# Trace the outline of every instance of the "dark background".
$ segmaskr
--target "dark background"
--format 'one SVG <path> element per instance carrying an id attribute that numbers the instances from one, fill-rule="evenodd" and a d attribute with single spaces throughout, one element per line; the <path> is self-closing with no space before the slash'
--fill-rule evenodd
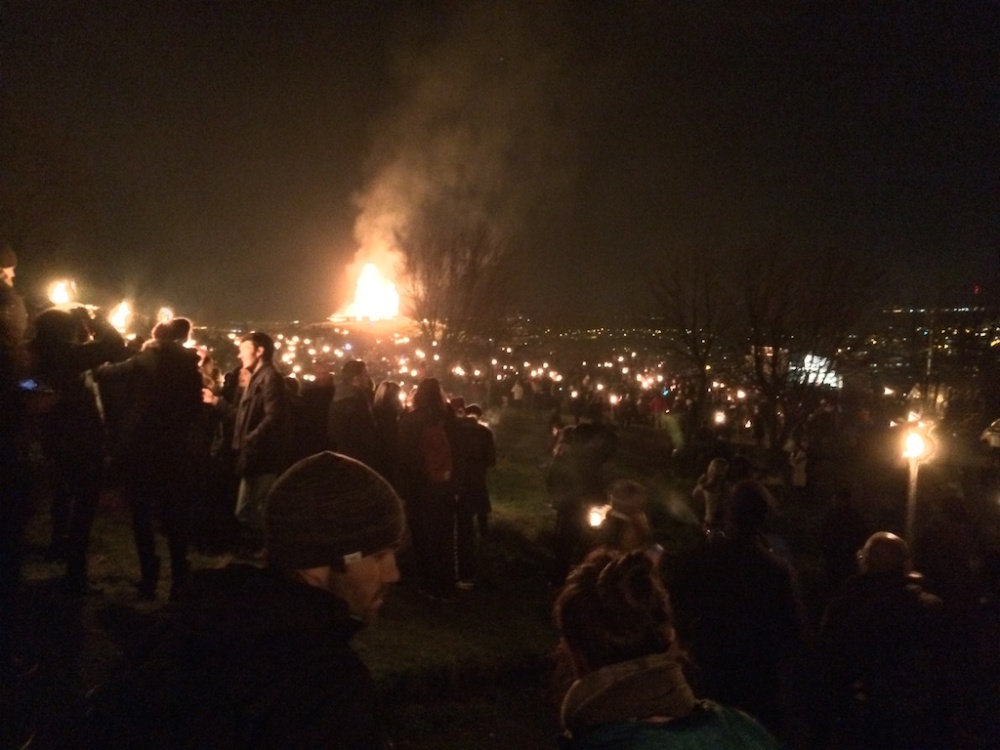
<path id="1" fill-rule="evenodd" d="M 415 206 L 435 201 L 492 219 L 515 252 L 524 282 L 520 310 L 538 316 L 642 311 L 649 275 L 687 248 L 728 251 L 777 243 L 802 254 L 833 246 L 860 259 L 875 258 L 888 271 L 887 302 L 967 301 L 989 295 L 1000 278 L 998 183 L 998 5 L 994 2 L 565 2 L 285 2 L 5 2 L 0 8 L 3 232 L 15 237 L 21 257 L 18 284 L 30 294 L 57 273 L 76 277 L 81 296 L 99 303 L 129 297 L 148 305 L 168 304 L 197 319 L 323 319 L 349 300 L 347 268 L 359 250 L 381 258 L 372 239 L 405 228 Z"/>

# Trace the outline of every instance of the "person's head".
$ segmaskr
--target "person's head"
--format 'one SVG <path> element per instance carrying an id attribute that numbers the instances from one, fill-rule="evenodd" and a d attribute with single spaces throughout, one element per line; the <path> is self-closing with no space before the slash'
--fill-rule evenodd
<path id="1" fill-rule="evenodd" d="M 50 308 L 39 313 L 34 322 L 35 340 L 41 344 L 48 345 L 59 343 L 80 343 L 86 340 L 88 333 L 85 325 L 79 317 L 68 311 L 56 308 Z"/>
<path id="2" fill-rule="evenodd" d="M 413 395 L 413 409 L 419 409 L 428 408 L 442 410 L 447 410 L 448 403 L 440 383 L 437 378 L 423 378 L 419 383 Z"/>
<path id="3" fill-rule="evenodd" d="M 466 416 L 465 398 L 458 396 L 460 397 L 453 397 L 449 402 L 449 407 L 456 416 Z"/>
<path id="4" fill-rule="evenodd" d="M 771 494 L 763 484 L 756 480 L 750 479 L 744 479 L 737 483 L 733 488 L 730 504 L 730 522 L 733 535 L 740 536 L 750 536 L 759 532 L 769 516 L 774 502 Z"/>
<path id="5" fill-rule="evenodd" d="M 155 324 L 151 332 L 151 340 L 156 341 L 170 341 L 174 338 L 172 329 L 169 322 L 160 321 Z"/>
<path id="6" fill-rule="evenodd" d="M 729 469 L 729 463 L 725 458 L 718 457 L 711 460 L 707 468 L 706 474 L 709 481 L 722 481 L 726 476 Z"/>
<path id="7" fill-rule="evenodd" d="M 612 483 L 609 493 L 609 499 L 612 510 L 628 515 L 632 515 L 645 512 L 647 501 L 647 492 L 641 483 L 632 480 L 620 479 Z"/>
<path id="8" fill-rule="evenodd" d="M 189 339 L 192 328 L 192 324 L 189 318 L 183 317 L 175 317 L 169 323 L 171 335 L 171 339 L 183 343 Z"/>
<path id="9" fill-rule="evenodd" d="M 646 511 L 647 498 L 645 488 L 636 481 L 620 479 L 614 482 L 609 493 L 610 509 L 605 518 L 602 529 L 602 537 L 605 544 L 610 547 L 622 551 L 637 550 L 650 550 L 653 546 L 653 534 Z"/>
<path id="10" fill-rule="evenodd" d="M 268 564 L 305 583 L 330 592 L 344 601 L 354 617 L 366 622 L 376 618 L 388 586 L 400 579 L 394 553 L 403 538 L 404 522 L 402 503 L 390 484 L 367 466 L 343 455 L 327 451 L 302 459 L 280 476 L 268 494 L 265 509 L 265 542 Z"/>
<path id="11" fill-rule="evenodd" d="M 0 282 L 12 286 L 14 281 L 17 262 L 17 257 L 12 247 L 6 242 L 0 242 Z"/>
<path id="12" fill-rule="evenodd" d="M 553 613 L 562 646 L 568 653 L 577 679 L 606 666 L 650 655 L 669 652 L 674 643 L 673 616 L 668 594 L 659 577 L 653 559 L 642 550 L 623 553 L 605 548 L 598 548 L 590 553 L 569 575 L 555 602 Z"/>
<path id="13" fill-rule="evenodd" d="M 245 369 L 252 372 L 263 362 L 268 363 L 272 361 L 275 349 L 274 341 L 268 334 L 258 331 L 253 331 L 242 335 L 239 344 L 239 359 Z"/>
<path id="14" fill-rule="evenodd" d="M 862 574 L 869 574 L 892 573 L 906 576 L 911 570 L 911 559 L 907 543 L 900 537 L 890 532 L 880 531 L 870 536 L 858 553 L 858 561 L 859 569 Z"/>
<path id="15" fill-rule="evenodd" d="M 364 361 L 355 359 L 345 362 L 341 371 L 342 381 L 358 388 L 363 389 L 370 387 L 371 382 L 366 365 Z"/>
<path id="16" fill-rule="evenodd" d="M 397 382 L 385 380 L 381 382 L 376 389 L 374 394 L 373 405 L 375 409 L 393 412 L 398 412 L 402 410 L 402 401 L 400 397 L 401 387 Z"/>
<path id="17" fill-rule="evenodd" d="M 483 413 L 482 408 L 477 404 L 473 404 L 466 405 L 465 410 L 466 416 L 474 418 L 477 420 L 481 420 Z"/>

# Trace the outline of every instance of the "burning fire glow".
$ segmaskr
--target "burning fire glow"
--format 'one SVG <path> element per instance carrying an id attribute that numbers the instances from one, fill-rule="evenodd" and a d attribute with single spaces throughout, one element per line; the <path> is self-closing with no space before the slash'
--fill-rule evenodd
<path id="1" fill-rule="evenodd" d="M 52 284 L 49 289 L 49 298 L 52 303 L 56 305 L 64 305 L 69 303 L 72 299 L 72 291 L 73 284 L 69 281 L 57 281 Z"/>
<path id="2" fill-rule="evenodd" d="M 113 309 L 109 315 L 108 318 L 112 325 L 121 333 L 125 333 L 131 314 L 131 310 L 127 301 L 123 301 Z"/>
<path id="3" fill-rule="evenodd" d="M 398 317 L 399 313 L 400 297 L 393 282 L 384 276 L 375 264 L 367 262 L 362 269 L 357 282 L 354 301 L 345 308 L 342 315 L 347 318 L 375 320 L 386 320 Z"/>

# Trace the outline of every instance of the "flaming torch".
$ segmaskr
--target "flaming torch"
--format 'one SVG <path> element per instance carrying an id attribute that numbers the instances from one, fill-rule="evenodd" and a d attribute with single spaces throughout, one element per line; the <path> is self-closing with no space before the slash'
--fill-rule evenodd
<path id="1" fill-rule="evenodd" d="M 131 309 L 127 301 L 123 301 L 111 311 L 108 317 L 109 322 L 123 335 L 126 331 L 131 314 Z"/>
<path id="2" fill-rule="evenodd" d="M 48 292 L 49 299 L 55 305 L 66 305 L 72 301 L 75 285 L 72 281 L 66 280 L 59 280 L 50 285 Z"/>

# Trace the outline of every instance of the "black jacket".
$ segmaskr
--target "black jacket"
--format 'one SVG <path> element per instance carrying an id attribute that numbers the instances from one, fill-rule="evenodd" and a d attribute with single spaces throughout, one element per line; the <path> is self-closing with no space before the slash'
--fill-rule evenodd
<path id="1" fill-rule="evenodd" d="M 197 355 L 176 342 L 154 340 L 147 343 L 141 352 L 120 363 L 104 366 L 98 372 L 98 380 L 102 387 L 110 386 L 125 394 L 125 408 L 119 422 L 119 433 L 115 441 L 117 458 L 125 462 L 155 460 L 158 456 L 183 454 L 188 449 L 192 427 L 201 410 L 201 379 L 197 364 Z"/>
<path id="2" fill-rule="evenodd" d="M 369 671 L 348 644 L 359 626 L 342 600 L 323 590 L 296 581 L 275 570 L 237 565 L 194 573 L 181 604 L 166 613 L 131 662 L 95 693 L 85 733 L 88 747 L 155 750 L 183 750 L 187 748 L 282 750 L 329 748 L 352 750 L 381 748 L 383 744 L 376 717 L 376 695 Z"/>
<path id="3" fill-rule="evenodd" d="M 328 436 L 335 451 L 356 459 L 369 466 L 376 465 L 376 428 L 371 401 L 367 394 L 355 386 L 345 383 L 337 388 L 328 412 Z"/>
<path id="4" fill-rule="evenodd" d="M 279 474 L 287 467 L 290 453 L 291 418 L 288 393 L 282 377 L 269 362 L 262 362 L 251 378 L 238 406 L 232 447 L 237 453 L 237 474 L 245 475 Z"/>

